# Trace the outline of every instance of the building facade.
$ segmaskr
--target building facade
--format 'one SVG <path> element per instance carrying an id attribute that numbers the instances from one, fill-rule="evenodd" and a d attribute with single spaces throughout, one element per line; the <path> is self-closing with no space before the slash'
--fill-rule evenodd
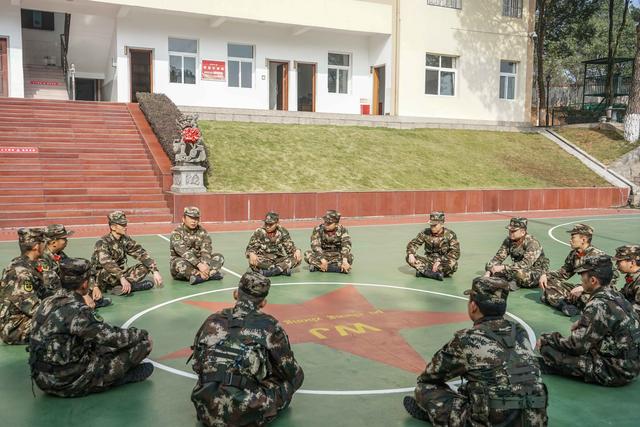
<path id="1" fill-rule="evenodd" d="M 32 97 L 61 84 L 45 72 L 68 65 L 75 69 L 77 99 L 123 102 L 135 101 L 136 91 L 165 92 L 177 105 L 362 114 L 385 114 L 421 117 L 514 122 L 527 122 L 531 85 L 533 0 L 234 0 L 165 2 L 157 0 L 0 0 L 0 45 L 3 55 L 1 96 Z"/>

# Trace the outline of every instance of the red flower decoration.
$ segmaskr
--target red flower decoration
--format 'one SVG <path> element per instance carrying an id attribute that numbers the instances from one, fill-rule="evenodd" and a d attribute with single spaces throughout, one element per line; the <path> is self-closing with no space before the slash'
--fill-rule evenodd
<path id="1" fill-rule="evenodd" d="M 182 138 L 185 143 L 189 143 L 193 144 L 195 143 L 200 139 L 201 135 L 200 129 L 196 127 L 192 127 L 190 128 L 186 128 L 182 130 Z"/>
<path id="2" fill-rule="evenodd" d="M 631 276 L 627 275 L 625 279 L 627 284 L 630 284 L 634 282 L 634 280 L 633 276 Z"/>
<path id="3" fill-rule="evenodd" d="M 44 272 L 43 271 L 43 266 L 40 264 L 39 263 L 36 267 L 36 270 L 40 273 Z"/>
<path id="4" fill-rule="evenodd" d="M 54 261 L 59 262 L 61 260 L 61 256 L 56 254 L 54 254 L 53 257 Z"/>

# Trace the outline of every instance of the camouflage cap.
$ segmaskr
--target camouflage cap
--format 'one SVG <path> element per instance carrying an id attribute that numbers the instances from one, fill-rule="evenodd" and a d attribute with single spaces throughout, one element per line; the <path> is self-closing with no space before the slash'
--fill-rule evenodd
<path id="1" fill-rule="evenodd" d="M 445 221 L 445 216 L 444 212 L 439 211 L 435 211 L 430 213 L 429 217 L 430 221 L 431 224 L 444 223 Z"/>
<path id="2" fill-rule="evenodd" d="M 183 211 L 184 216 L 187 216 L 193 218 L 199 219 L 200 217 L 200 212 L 199 208 L 194 206 L 189 206 L 191 207 L 185 207 Z"/>
<path id="3" fill-rule="evenodd" d="M 265 219 L 264 220 L 265 224 L 274 224 L 278 222 L 279 220 L 279 214 L 275 212 L 271 211 L 265 215 Z"/>
<path id="4" fill-rule="evenodd" d="M 241 278 L 239 284 L 239 290 L 248 295 L 252 297 L 259 298 L 263 298 L 267 296 L 270 288 L 271 283 L 268 278 L 256 272 L 251 271 L 244 274 Z"/>
<path id="5" fill-rule="evenodd" d="M 327 210 L 325 214 L 322 218 L 323 218 L 324 222 L 329 223 L 337 223 L 340 221 L 341 215 L 338 211 L 334 210 Z"/>
<path id="6" fill-rule="evenodd" d="M 521 228 L 526 229 L 527 227 L 528 222 L 527 218 L 519 217 L 514 217 L 510 219 L 510 223 L 509 224 L 506 228 L 510 230 L 523 229 Z"/>
<path id="7" fill-rule="evenodd" d="M 45 241 L 45 230 L 41 228 L 21 228 L 17 231 L 18 235 L 19 242 L 23 244 L 32 244 L 41 243 Z"/>
<path id="8" fill-rule="evenodd" d="M 624 260 L 640 260 L 640 245 L 625 245 L 617 248 L 616 253 L 613 259 L 617 261 Z"/>
<path id="9" fill-rule="evenodd" d="M 570 230 L 566 232 L 571 234 L 571 235 L 575 234 L 579 234 L 588 236 L 592 236 L 594 232 L 594 229 L 590 226 L 586 224 L 577 224 Z"/>
<path id="10" fill-rule="evenodd" d="M 464 291 L 464 295 L 471 295 L 473 300 L 480 301 L 485 301 L 497 304 L 501 303 L 506 304 L 509 291 L 509 287 L 508 283 L 505 279 L 497 277 L 488 277 L 480 276 L 473 279 L 472 288 Z"/>
<path id="11" fill-rule="evenodd" d="M 58 239 L 62 239 L 67 238 L 74 234 L 74 231 L 67 231 L 63 224 L 53 224 L 46 227 L 45 236 L 48 241 L 52 241 Z"/>
<path id="12" fill-rule="evenodd" d="M 108 216 L 107 216 L 109 224 L 116 224 L 124 226 L 126 226 L 128 222 L 125 214 L 124 211 L 119 210 L 111 212 Z"/>
<path id="13" fill-rule="evenodd" d="M 63 285 L 78 285 L 89 279 L 91 271 L 91 263 L 87 259 L 79 258 L 67 258 L 60 262 L 60 279 Z"/>
<path id="14" fill-rule="evenodd" d="M 613 270 L 612 259 L 609 255 L 603 254 L 602 255 L 588 256 L 583 259 L 583 264 L 575 269 L 575 273 L 581 273 L 589 271 L 602 272 L 607 273 L 608 271 L 611 275 Z"/>

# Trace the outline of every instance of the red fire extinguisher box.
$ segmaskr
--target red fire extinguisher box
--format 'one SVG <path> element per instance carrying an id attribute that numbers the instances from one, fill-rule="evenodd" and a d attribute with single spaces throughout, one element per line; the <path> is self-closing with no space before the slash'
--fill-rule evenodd
<path id="1" fill-rule="evenodd" d="M 370 105 L 368 104 L 361 104 L 360 106 L 361 111 L 361 115 L 370 115 Z"/>

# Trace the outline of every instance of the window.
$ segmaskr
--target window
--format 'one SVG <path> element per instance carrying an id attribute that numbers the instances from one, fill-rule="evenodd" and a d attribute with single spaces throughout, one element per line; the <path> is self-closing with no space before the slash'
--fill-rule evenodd
<path id="1" fill-rule="evenodd" d="M 250 45 L 228 44 L 228 86 L 231 87 L 252 88 L 252 78 L 254 54 L 254 47 Z"/>
<path id="2" fill-rule="evenodd" d="M 445 7 L 450 8 L 461 9 L 462 7 L 462 0 L 427 0 L 427 4 L 430 5 Z"/>
<path id="3" fill-rule="evenodd" d="M 196 60 L 198 51 L 197 40 L 193 40 L 173 38 L 169 38 L 169 52 L 170 74 L 170 83 L 196 84 Z"/>
<path id="4" fill-rule="evenodd" d="M 328 53 L 328 93 L 334 93 L 347 94 L 349 91 L 349 82 L 350 54 Z"/>
<path id="5" fill-rule="evenodd" d="M 456 57 L 445 56 L 430 54 L 426 54 L 425 89 L 425 94 L 434 95 L 451 96 L 455 96 L 456 71 L 457 61 Z"/>
<path id="6" fill-rule="evenodd" d="M 513 17 L 518 18 L 522 18 L 523 6 L 523 0 L 503 0 L 503 16 Z"/>
<path id="7" fill-rule="evenodd" d="M 55 31 L 54 18 L 54 12 L 48 12 L 25 9 L 21 9 L 21 18 L 22 28 L 29 29 Z"/>
<path id="8" fill-rule="evenodd" d="M 502 99 L 506 99 L 511 100 L 515 99 L 515 93 L 517 70 L 517 63 L 515 62 L 502 60 L 500 63 L 500 90 L 499 97 Z"/>

